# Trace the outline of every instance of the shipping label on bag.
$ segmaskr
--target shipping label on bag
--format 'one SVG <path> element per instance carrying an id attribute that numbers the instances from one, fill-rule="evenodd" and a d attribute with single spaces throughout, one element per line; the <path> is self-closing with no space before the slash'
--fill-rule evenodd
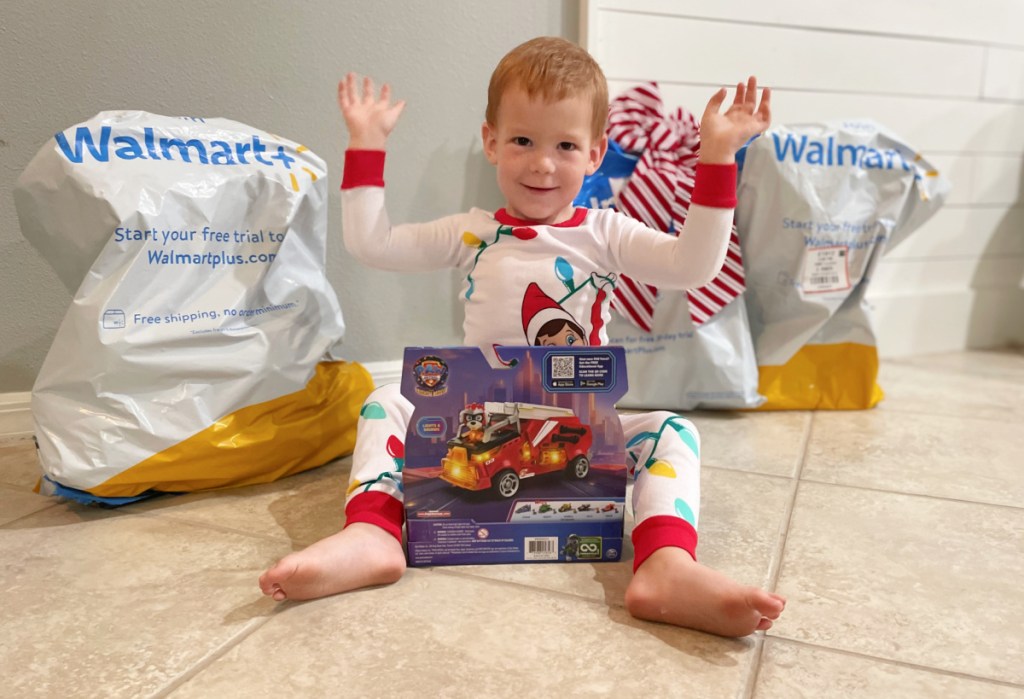
<path id="1" fill-rule="evenodd" d="M 744 247 L 749 317 L 759 369 L 759 391 L 768 398 L 764 408 L 806 409 L 811 408 L 857 409 L 874 406 L 883 395 L 875 382 L 878 363 L 873 328 L 864 298 L 868 283 L 883 254 L 901 242 L 939 209 L 951 185 L 924 159 L 894 134 L 870 120 L 775 126 L 745 148 L 738 193 L 737 228 Z"/>
<path id="2" fill-rule="evenodd" d="M 356 365 L 329 361 L 344 331 L 340 307 L 325 275 L 327 179 L 325 163 L 302 145 L 234 121 L 115 110 L 58 133 L 38 152 L 19 179 L 14 198 L 24 236 L 52 266 L 74 297 L 34 386 L 32 403 L 43 468 L 48 486 L 103 498 L 134 497 L 151 490 L 178 491 L 264 481 L 323 463 L 347 449 L 360 402 L 371 387 L 366 371 Z M 342 416 L 323 423 L 326 413 Z"/>

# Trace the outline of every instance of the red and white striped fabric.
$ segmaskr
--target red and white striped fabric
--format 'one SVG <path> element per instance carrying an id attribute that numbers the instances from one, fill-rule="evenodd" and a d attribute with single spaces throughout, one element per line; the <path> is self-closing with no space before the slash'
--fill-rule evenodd
<path id="1" fill-rule="evenodd" d="M 616 199 L 619 210 L 655 229 L 676 235 L 686 217 L 690 203 L 699 148 L 699 123 L 693 114 L 680 108 L 666 117 L 657 84 L 652 82 L 631 88 L 614 99 L 610 105 L 607 135 L 626 151 L 642 153 L 634 171 Z M 706 286 L 687 292 L 691 320 L 697 328 L 744 291 L 745 285 L 739 239 L 733 225 L 725 264 L 719 275 Z M 649 333 L 652 329 L 654 308 L 658 295 L 657 288 L 620 275 L 611 307 L 629 321 Z"/>

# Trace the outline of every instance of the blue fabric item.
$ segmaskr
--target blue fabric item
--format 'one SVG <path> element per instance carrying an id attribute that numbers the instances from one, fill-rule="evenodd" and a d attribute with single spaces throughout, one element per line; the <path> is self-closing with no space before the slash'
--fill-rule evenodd
<path id="1" fill-rule="evenodd" d="M 136 502 L 165 493 L 160 493 L 152 491 L 131 497 L 105 497 L 97 496 L 87 492 L 65 486 L 44 476 L 44 480 L 53 485 L 55 495 L 88 505 L 97 505 L 111 507 L 117 507 Z"/>
<path id="2" fill-rule="evenodd" d="M 581 190 L 574 200 L 572 205 L 590 208 L 608 208 L 613 198 L 613 192 L 609 182 L 609 178 L 624 178 L 629 177 L 635 168 L 640 156 L 628 153 L 621 148 L 618 143 L 610 140 L 606 154 L 597 171 L 593 174 L 585 177 Z"/>

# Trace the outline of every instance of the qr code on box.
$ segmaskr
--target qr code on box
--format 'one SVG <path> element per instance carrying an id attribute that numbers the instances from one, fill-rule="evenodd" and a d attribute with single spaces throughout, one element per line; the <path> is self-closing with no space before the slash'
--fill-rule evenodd
<path id="1" fill-rule="evenodd" d="M 575 356 L 553 356 L 551 362 L 551 379 L 567 379 L 572 380 L 575 376 Z"/>

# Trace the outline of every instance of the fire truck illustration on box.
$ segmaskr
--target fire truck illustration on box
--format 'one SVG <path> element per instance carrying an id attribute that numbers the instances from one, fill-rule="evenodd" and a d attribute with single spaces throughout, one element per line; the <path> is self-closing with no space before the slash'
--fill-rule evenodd
<path id="1" fill-rule="evenodd" d="M 460 414 L 460 423 L 455 437 L 448 442 L 447 454 L 442 460 L 441 478 L 455 486 L 474 491 L 490 490 L 500 498 L 510 498 L 518 492 L 522 478 L 561 471 L 570 479 L 583 480 L 590 472 L 590 450 L 593 437 L 589 427 L 581 423 L 571 409 L 523 403 L 489 402 L 468 405 Z"/>

